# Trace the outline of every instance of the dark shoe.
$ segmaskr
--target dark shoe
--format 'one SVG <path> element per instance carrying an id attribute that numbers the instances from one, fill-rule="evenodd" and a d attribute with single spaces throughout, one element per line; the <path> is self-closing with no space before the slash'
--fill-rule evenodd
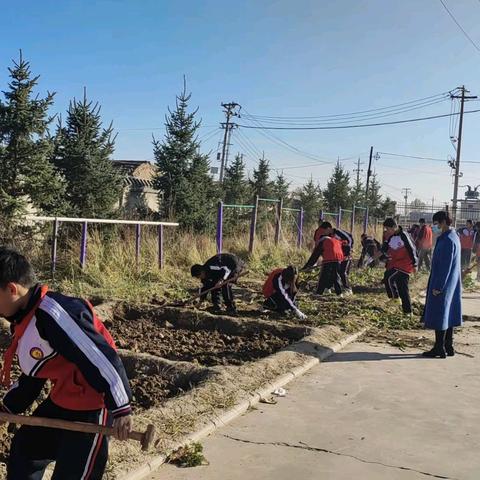
<path id="1" fill-rule="evenodd" d="M 433 348 L 429 351 L 423 352 L 422 355 L 423 357 L 428 358 L 446 358 L 446 353 L 444 349 L 441 349 Z"/>
<path id="2" fill-rule="evenodd" d="M 208 311 L 213 314 L 218 314 L 222 312 L 220 305 L 212 305 L 212 306 L 208 308 Z"/>
<path id="3" fill-rule="evenodd" d="M 456 356 L 455 355 L 455 351 L 452 346 L 452 348 L 450 348 L 446 347 L 446 355 L 450 357 Z"/>
<path id="4" fill-rule="evenodd" d="M 238 312 L 237 311 L 236 307 L 232 306 L 227 308 L 226 313 L 231 316 L 236 316 Z"/>

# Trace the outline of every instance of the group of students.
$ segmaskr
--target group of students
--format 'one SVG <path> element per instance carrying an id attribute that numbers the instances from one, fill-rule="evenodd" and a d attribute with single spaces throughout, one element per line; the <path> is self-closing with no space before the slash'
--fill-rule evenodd
<path id="1" fill-rule="evenodd" d="M 409 288 L 410 275 L 423 266 L 430 271 L 434 234 L 439 234 L 421 218 L 419 224 L 406 231 L 392 218 L 387 218 L 383 224 L 383 243 L 366 234 L 361 235 L 362 250 L 358 264 L 359 267 L 375 267 L 381 262 L 385 262 L 385 271 L 383 281 L 387 295 L 391 300 L 401 300 L 403 314 L 412 315 L 412 306 Z M 335 228 L 328 222 L 322 220 L 314 235 L 314 247 L 311 255 L 300 272 L 312 271 L 321 257 L 320 272 L 316 292 L 321 295 L 333 289 L 337 295 L 348 294 L 352 292 L 348 276 L 351 265 L 354 241 L 351 233 Z M 191 273 L 202 281 L 201 300 L 205 299 L 207 291 L 222 283 L 222 288 L 212 290 L 213 311 L 220 311 L 220 292 L 222 292 L 227 313 L 236 313 L 231 280 L 237 278 L 244 267 L 243 263 L 234 255 L 226 253 L 214 256 L 203 265 L 193 265 Z M 300 311 L 295 300 L 298 292 L 299 270 L 293 266 L 273 270 L 268 276 L 262 289 L 265 299 L 264 308 L 284 313 L 292 312 L 302 319 L 306 316 Z M 470 265 L 471 252 L 475 251 L 480 257 L 480 236 L 479 229 L 474 229 L 472 222 L 468 221 L 466 227 L 457 230 L 462 248 L 462 266 Z"/>

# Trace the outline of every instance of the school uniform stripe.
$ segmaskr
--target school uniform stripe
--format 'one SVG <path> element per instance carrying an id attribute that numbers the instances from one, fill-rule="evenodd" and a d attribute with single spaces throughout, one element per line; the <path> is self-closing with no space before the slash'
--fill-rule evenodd
<path id="1" fill-rule="evenodd" d="M 88 480 L 93 468 L 98 452 L 100 446 L 103 439 L 103 435 L 97 433 L 94 437 L 91 449 L 87 458 L 86 464 L 80 480 Z M 98 425 L 104 425 L 105 417 L 106 417 L 105 413 L 105 408 L 100 411 Z"/>
<path id="2" fill-rule="evenodd" d="M 60 304 L 47 295 L 43 300 L 39 307 L 41 310 L 45 311 L 72 340 L 90 362 L 99 372 L 109 385 L 112 396 L 117 405 L 125 405 L 129 403 L 129 399 L 121 378 L 111 363 L 96 345 L 65 310 Z"/>

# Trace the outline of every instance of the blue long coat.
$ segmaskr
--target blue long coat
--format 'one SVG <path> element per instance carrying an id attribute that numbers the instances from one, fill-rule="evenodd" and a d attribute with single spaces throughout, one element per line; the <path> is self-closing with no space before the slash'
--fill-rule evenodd
<path id="1" fill-rule="evenodd" d="M 424 316 L 425 327 L 436 330 L 445 330 L 449 328 L 462 325 L 461 297 L 462 293 L 461 271 L 460 256 L 461 248 L 459 238 L 455 231 L 452 229 L 441 234 L 437 240 L 432 259 L 432 267 L 428 285 Z M 433 288 L 442 292 L 435 297 L 432 292 Z"/>

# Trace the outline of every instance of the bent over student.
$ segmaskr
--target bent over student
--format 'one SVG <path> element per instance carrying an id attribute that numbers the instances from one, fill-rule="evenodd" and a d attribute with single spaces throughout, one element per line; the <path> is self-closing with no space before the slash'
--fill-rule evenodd
<path id="1" fill-rule="evenodd" d="M 322 267 L 317 288 L 317 293 L 321 295 L 328 289 L 333 287 L 337 295 L 342 295 L 342 287 L 340 275 L 341 262 L 344 258 L 341 241 L 328 235 L 322 235 L 319 239 L 310 257 L 302 269 L 306 270 L 314 266 L 317 262 L 320 256 L 322 257 Z"/>
<path id="2" fill-rule="evenodd" d="M 13 336 L 12 343 L 5 353 L 1 377 L 3 385 L 10 385 L 10 372 L 15 354 L 22 373 L 4 396 L 2 410 L 19 415 L 27 410 L 38 397 L 47 380 L 52 384 L 49 395 L 34 411 L 33 416 L 108 425 L 112 416 L 116 437 L 126 439 L 131 429 L 131 393 L 124 367 L 116 351 L 114 341 L 87 301 L 49 291 L 48 287 L 37 283 L 31 266 L 25 257 L 14 250 L 0 247 L 0 314 L 11 322 Z M 83 479 L 100 480 L 103 476 L 108 455 L 108 441 L 105 436 L 50 428 L 42 428 L 24 425 L 13 436 L 7 467 L 7 480 L 40 480 L 48 464 L 56 461 L 52 480 Z"/>
<path id="3" fill-rule="evenodd" d="M 402 309 L 405 314 L 411 314 L 412 310 L 409 288 L 409 280 L 410 274 L 414 272 L 418 262 L 417 259 L 416 249 L 412 239 L 408 233 L 404 232 L 401 226 L 398 226 L 394 219 L 388 217 L 383 223 L 386 241 L 382 247 L 382 251 L 386 260 L 386 270 L 384 276 L 384 282 L 387 294 L 389 298 L 400 298 L 402 303 Z"/>
<path id="4" fill-rule="evenodd" d="M 306 315 L 302 313 L 296 305 L 295 300 L 298 290 L 298 272 L 296 267 L 290 266 L 286 268 L 273 270 L 269 275 L 263 286 L 263 294 L 265 298 L 264 308 L 281 313 L 292 311 L 301 319 L 305 319 Z"/>
<path id="5" fill-rule="evenodd" d="M 201 280 L 202 286 L 200 291 L 201 295 L 200 300 L 204 301 L 209 293 L 203 293 L 208 290 L 223 283 L 228 280 L 232 280 L 240 274 L 243 269 L 244 264 L 238 257 L 232 254 L 224 253 L 213 256 L 203 265 L 196 264 L 191 267 L 191 275 Z M 220 288 L 211 290 L 211 295 L 213 306 L 213 311 L 217 312 L 221 311 L 221 307 L 220 292 L 221 292 L 228 313 L 235 314 L 236 308 L 232 288 L 232 282 L 225 284 Z"/>

